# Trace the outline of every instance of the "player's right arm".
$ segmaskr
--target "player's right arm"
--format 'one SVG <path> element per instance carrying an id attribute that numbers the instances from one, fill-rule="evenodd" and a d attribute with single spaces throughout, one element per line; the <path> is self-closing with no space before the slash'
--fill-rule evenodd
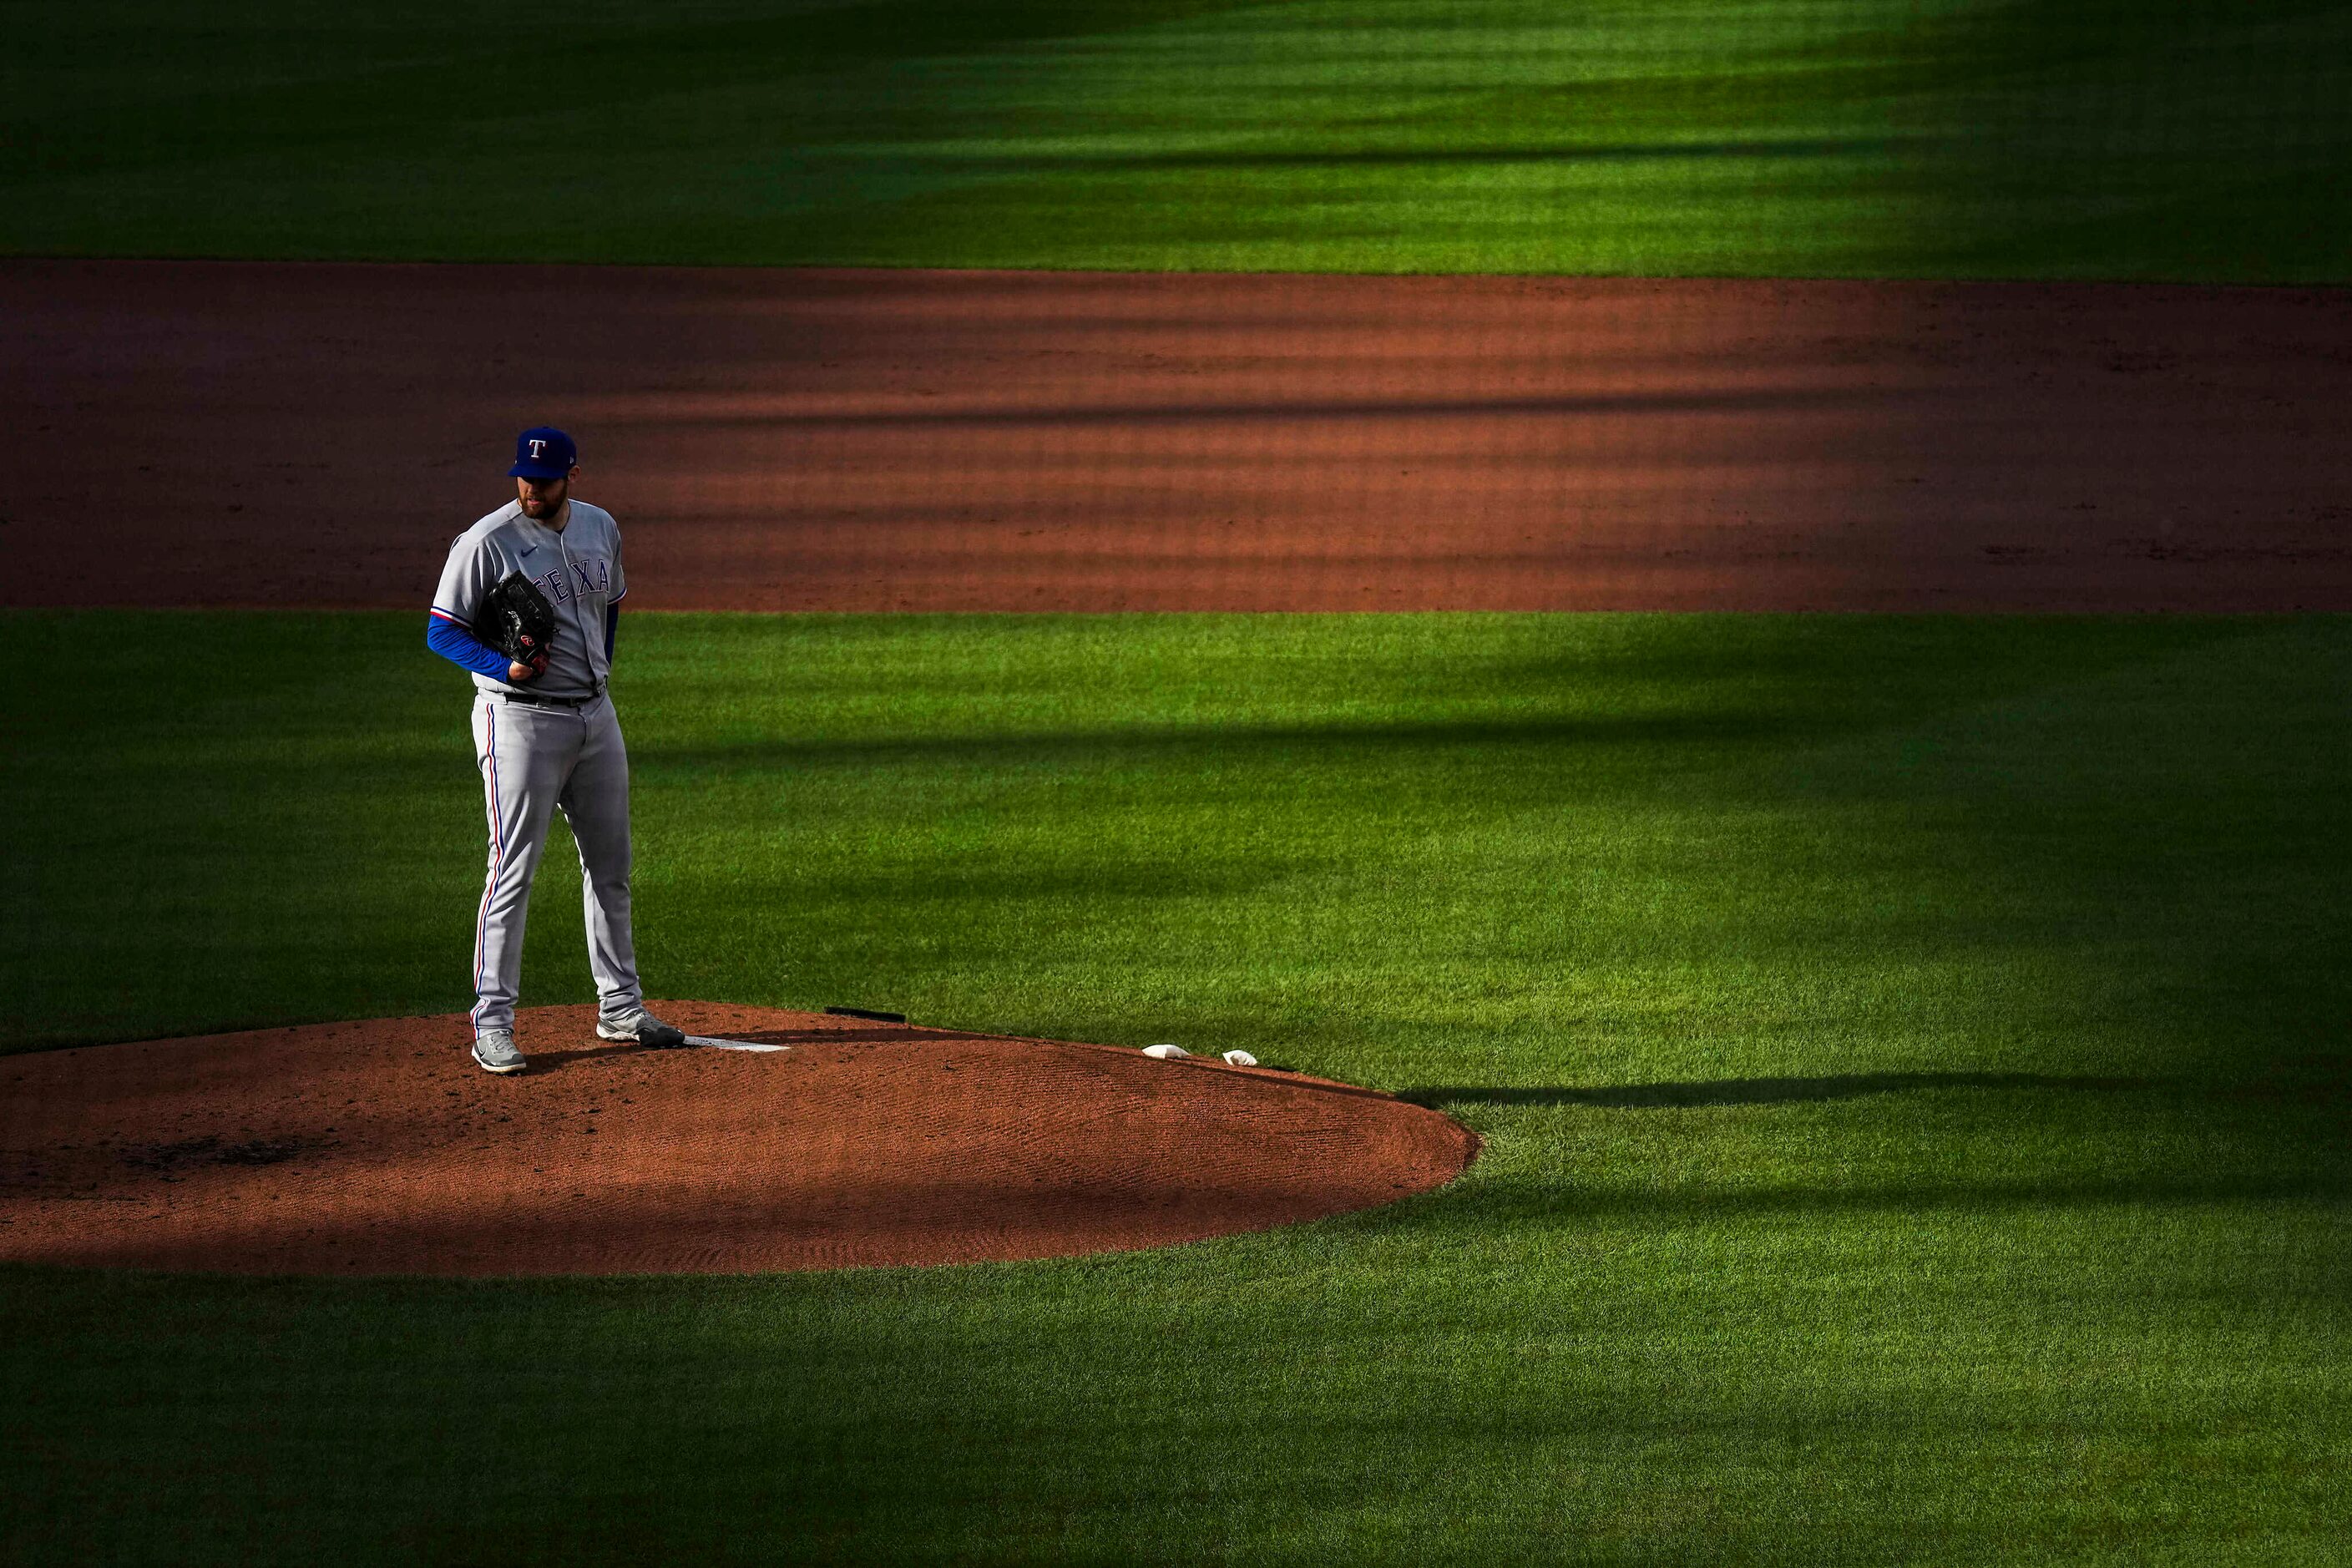
<path id="1" fill-rule="evenodd" d="M 499 564 L 487 539 L 471 537 L 470 532 L 455 541 L 436 590 L 428 618 L 426 644 L 431 650 L 469 671 L 514 685 L 525 684 L 538 674 L 533 668 L 511 661 L 475 636 L 471 628 L 496 578 Z"/>

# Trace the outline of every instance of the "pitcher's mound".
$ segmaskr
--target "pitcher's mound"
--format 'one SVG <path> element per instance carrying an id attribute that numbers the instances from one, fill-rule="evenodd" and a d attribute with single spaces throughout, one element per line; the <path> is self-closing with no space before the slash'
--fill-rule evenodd
<path id="1" fill-rule="evenodd" d="M 790 1047 L 789 1051 L 652 1050 L 595 1040 L 593 1007 L 531 1008 L 519 1021 L 528 1072 L 493 1079 L 469 1063 L 464 1017 L 400 1018 L 84 1048 L 0 1059 L 0 1258 L 26 1262 L 247 1272 L 375 1274 L 723 1273 L 1025 1258 L 1163 1246 L 1370 1207 L 1446 1184 L 1475 1156 L 1475 1137 L 1440 1113 L 1339 1083 L 1207 1061 L 1156 1062 L 1129 1048 L 1021 1039 L 717 1004 L 656 1003 L 656 1011 L 692 1033 Z"/>

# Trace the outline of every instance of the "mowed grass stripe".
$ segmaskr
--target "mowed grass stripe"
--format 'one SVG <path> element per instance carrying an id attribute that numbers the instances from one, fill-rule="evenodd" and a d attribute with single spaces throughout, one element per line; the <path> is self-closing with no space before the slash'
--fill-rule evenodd
<path id="1" fill-rule="evenodd" d="M 2301 1072 L 2292 1041 L 2324 1041 L 2345 993 L 2326 956 L 2339 842 L 2346 649 L 2339 620 L 1455 616 L 629 616 L 615 687 L 632 750 L 645 968 L 656 991 L 792 1006 L 866 998 L 970 1027 L 1265 1048 L 1383 1086 L 1642 1081 L 1803 1071 L 2034 1070 L 2232 1079 Z M 15 905 L 8 961 L 37 1045 L 461 1005 L 483 840 L 463 677 L 423 650 L 409 616 L 24 613 L 0 622 L 15 669 L 6 785 Z M 587 1000 L 563 853 L 550 854 L 526 970 L 531 1002 Z"/>
<path id="2" fill-rule="evenodd" d="M 1521 0 L 1234 5 L 1210 0 L 1034 0 L 983 5 L 713 0 L 659 9 L 587 0 L 556 20 L 515 0 L 335 8 L 249 0 L 200 9 L 126 0 L 100 6 L 0 6 L 0 254 L 1660 275 L 2045 277 L 2340 282 L 2352 268 L 2352 220 L 2316 197 L 2352 166 L 2352 18 L 2315 0 L 1664 0 L 1567 6 Z"/>
<path id="3" fill-rule="evenodd" d="M 12 1393 L 0 1540 L 20 1560 L 604 1559 L 693 1552 L 720 1560 L 1299 1562 L 2325 1562 L 2334 1549 L 2347 1424 L 2344 979 L 2335 963 L 2352 626 L 2340 618 L 2147 620 L 1484 616 L 759 617 L 627 616 L 617 687 L 635 764 L 642 950 L 656 991 L 790 1005 L 897 1003 L 922 1020 L 1118 1041 L 1230 1045 L 1443 1104 L 1486 1140 L 1462 1183 L 1388 1210 L 1156 1254 L 1013 1267 L 741 1280 L 393 1283 L 196 1280 L 0 1269 L 0 1339 Z M 5 618 L 7 859 L 5 984 L 34 1044 L 460 1005 L 481 845 L 460 678 L 423 652 L 418 616 L 26 614 Z M 588 994 L 561 831 L 538 896 L 526 1000 Z"/>

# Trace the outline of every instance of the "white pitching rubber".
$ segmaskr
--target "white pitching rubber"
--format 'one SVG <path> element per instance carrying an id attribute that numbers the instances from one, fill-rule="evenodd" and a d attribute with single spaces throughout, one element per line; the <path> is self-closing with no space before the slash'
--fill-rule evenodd
<path id="1" fill-rule="evenodd" d="M 776 1052 L 788 1051 L 793 1047 L 779 1044 L 740 1041 L 688 1035 L 684 1043 L 689 1047 L 751 1052 Z"/>
<path id="2" fill-rule="evenodd" d="M 1235 1067 L 1255 1067 L 1259 1064 L 1254 1055 L 1243 1049 L 1233 1049 L 1223 1053 L 1223 1060 L 1228 1065 Z"/>
<path id="3" fill-rule="evenodd" d="M 1143 1049 L 1143 1055 L 1157 1059 L 1169 1060 L 1188 1058 L 1192 1054 L 1180 1046 L 1171 1043 L 1150 1045 Z"/>

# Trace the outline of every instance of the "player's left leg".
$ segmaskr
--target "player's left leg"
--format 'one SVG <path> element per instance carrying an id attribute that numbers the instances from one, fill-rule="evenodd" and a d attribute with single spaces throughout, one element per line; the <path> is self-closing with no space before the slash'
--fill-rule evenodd
<path id="1" fill-rule="evenodd" d="M 600 1016 L 608 1020 L 643 1012 L 643 1001 L 633 942 L 630 881 L 632 860 L 627 757 L 620 726 L 608 696 L 581 711 L 585 729 L 581 751 L 558 802 L 572 829 L 581 855 L 584 920 L 592 971 L 598 988 Z"/>

